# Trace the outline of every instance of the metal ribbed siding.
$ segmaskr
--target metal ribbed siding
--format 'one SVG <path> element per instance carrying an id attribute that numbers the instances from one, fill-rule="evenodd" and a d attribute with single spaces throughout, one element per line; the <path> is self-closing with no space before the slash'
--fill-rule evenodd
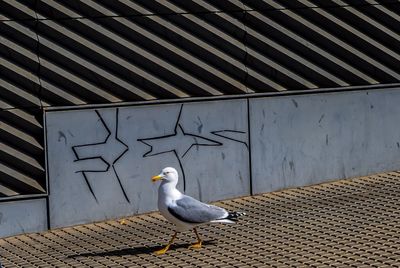
<path id="1" fill-rule="evenodd" d="M 51 106 L 192 97 L 308 89 L 392 83 L 398 83 L 400 79 L 400 9 L 399 1 L 323 1 L 294 1 L 200 1 L 126 1 L 24 1 L 2 0 L 0 4 L 0 103 L 1 107 L 0 152 L 0 195 L 7 196 L 45 192 L 41 112 L 43 107 Z"/>

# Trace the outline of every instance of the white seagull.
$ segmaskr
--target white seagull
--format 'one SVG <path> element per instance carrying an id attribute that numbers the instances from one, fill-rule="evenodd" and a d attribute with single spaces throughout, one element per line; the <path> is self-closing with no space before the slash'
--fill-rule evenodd
<path id="1" fill-rule="evenodd" d="M 196 228 L 197 226 L 209 223 L 233 223 L 237 222 L 239 216 L 246 215 L 242 212 L 229 212 L 220 207 L 203 203 L 189 196 L 183 194 L 175 188 L 178 182 L 178 173 L 173 167 L 165 167 L 159 175 L 152 177 L 152 181 L 155 182 L 161 179 L 161 183 L 158 190 L 158 207 L 161 214 L 169 221 L 175 224 L 176 228 L 174 234 L 168 244 L 162 249 L 155 251 L 156 254 L 164 254 L 172 244 L 178 233 L 191 229 L 193 229 L 198 241 L 190 246 L 189 248 L 201 249 L 202 243 Z"/>

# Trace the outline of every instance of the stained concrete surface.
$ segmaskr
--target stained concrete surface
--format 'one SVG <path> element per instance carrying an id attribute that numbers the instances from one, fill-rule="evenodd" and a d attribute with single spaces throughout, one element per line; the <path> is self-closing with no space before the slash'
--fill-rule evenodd
<path id="1" fill-rule="evenodd" d="M 164 255 L 158 256 L 151 253 L 167 243 L 173 232 L 170 225 L 157 213 L 146 214 L 125 219 L 126 224 L 122 224 L 118 221 L 110 221 L 0 239 L 0 255 L 6 268 L 15 267 L 398 267 L 400 263 L 400 202 L 400 172 L 391 172 L 372 176 L 339 181 L 260 195 L 223 201 L 218 204 L 228 209 L 245 211 L 248 215 L 235 225 L 211 225 L 200 228 L 200 234 L 205 241 L 202 249 L 196 250 L 186 248 L 196 240 L 193 233 L 187 232 L 179 235 L 175 245 Z"/>

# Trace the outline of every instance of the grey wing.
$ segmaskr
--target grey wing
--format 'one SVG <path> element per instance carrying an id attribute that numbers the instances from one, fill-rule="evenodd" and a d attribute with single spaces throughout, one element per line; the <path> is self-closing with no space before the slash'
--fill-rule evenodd
<path id="1" fill-rule="evenodd" d="M 184 196 L 184 197 L 176 201 L 176 206 L 169 206 L 168 211 L 174 216 L 180 220 L 189 223 L 206 223 L 215 220 L 224 218 L 228 216 L 228 212 L 224 209 L 216 206 L 206 204 L 199 201 L 193 198 L 188 196 Z"/>

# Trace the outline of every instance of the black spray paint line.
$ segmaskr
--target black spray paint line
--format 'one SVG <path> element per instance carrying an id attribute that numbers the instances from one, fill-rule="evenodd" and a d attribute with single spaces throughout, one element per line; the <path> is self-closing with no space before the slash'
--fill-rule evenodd
<path id="1" fill-rule="evenodd" d="M 231 138 L 231 137 L 220 134 L 221 133 L 227 132 L 234 133 L 246 134 L 247 133 L 243 131 L 229 130 L 222 130 L 218 131 L 211 131 L 211 133 L 217 136 L 230 140 L 244 144 L 248 150 L 248 144 L 245 142 L 237 139 Z"/>
<path id="2" fill-rule="evenodd" d="M 142 156 L 143 158 L 173 152 L 175 156 L 179 163 L 182 173 L 183 184 L 184 192 L 186 191 L 186 179 L 184 169 L 179 157 L 175 149 L 160 152 L 153 154 L 150 153 L 153 151 L 153 146 L 145 141 L 154 140 L 165 138 L 176 136 L 177 132 L 177 129 L 181 115 L 183 107 L 183 103 L 180 108 L 174 129 L 174 134 L 172 134 L 160 136 L 148 138 L 137 139 L 137 141 L 138 141 L 150 147 L 150 149 Z"/>
<path id="3" fill-rule="evenodd" d="M 197 143 L 193 143 L 185 152 L 182 156 L 182 158 L 186 155 L 193 146 L 221 146 L 224 144 L 215 140 L 211 140 L 211 139 L 199 136 L 198 135 L 185 133 L 183 129 L 179 123 L 179 127 L 184 135 L 193 136 L 191 137 L 203 139 L 213 143 L 215 144 Z"/>
<path id="4" fill-rule="evenodd" d="M 172 152 L 174 150 L 169 150 L 167 151 L 154 154 L 149 155 L 153 150 L 153 146 L 143 141 L 148 140 L 154 140 L 166 138 L 176 136 L 177 132 L 177 129 L 181 115 L 183 107 L 183 105 L 181 105 L 177 120 L 174 129 L 174 134 L 159 136 L 148 138 L 137 139 L 137 141 L 141 142 L 149 146 L 151 148 L 142 156 L 145 157 L 158 155 L 164 153 Z"/>
<path id="5" fill-rule="evenodd" d="M 221 146 L 225 145 L 220 141 L 208 138 L 198 135 L 190 133 L 186 133 L 180 121 L 182 114 L 184 105 L 182 104 L 180 107 L 179 111 L 172 134 L 163 135 L 154 137 L 137 139 L 137 141 L 149 146 L 149 150 L 143 154 L 142 158 L 159 155 L 167 153 L 173 153 L 178 161 L 182 174 L 184 187 L 184 191 L 186 191 L 186 182 L 185 171 L 181 160 L 186 156 L 192 147 L 197 146 L 207 146 L 212 147 Z M 180 156 L 178 153 L 176 145 L 171 147 L 166 150 L 162 151 L 154 152 L 154 146 L 149 142 L 152 141 L 166 139 L 172 137 L 177 136 L 178 130 L 185 136 L 189 136 L 193 138 L 195 142 L 193 142 L 185 152 Z M 232 130 L 220 130 L 209 132 L 214 135 L 234 141 L 242 143 L 247 147 L 248 147 L 247 143 L 239 140 L 228 137 L 220 133 L 228 132 L 245 134 L 247 132 Z M 198 139 L 209 142 L 209 143 L 202 142 L 197 140 Z"/>
<path id="6" fill-rule="evenodd" d="M 116 122 L 115 139 L 125 147 L 125 150 L 119 155 L 114 160 L 111 164 L 106 161 L 101 155 L 97 156 L 90 157 L 80 158 L 77 152 L 77 148 L 94 146 L 99 145 L 106 144 L 108 141 L 112 133 L 101 115 L 97 109 L 95 111 L 107 133 L 108 133 L 104 141 L 95 143 L 91 143 L 73 146 L 72 149 L 76 158 L 74 162 L 93 159 L 99 159 L 104 162 L 108 167 L 104 170 L 80 170 L 75 172 L 81 172 L 90 191 L 92 195 L 95 199 L 98 204 L 98 201 L 96 196 L 87 177 L 86 173 L 91 172 L 91 173 L 100 172 L 108 172 L 111 165 L 115 174 L 119 185 L 127 202 L 130 203 L 130 201 L 124 188 L 117 172 L 114 165 L 130 148 L 118 137 L 119 115 L 119 110 L 117 107 L 116 112 Z"/>
<path id="7" fill-rule="evenodd" d="M 72 146 L 72 149 L 76 158 L 76 160 L 74 160 L 74 162 L 82 160 L 95 159 L 99 159 L 106 163 L 108 168 L 104 171 L 95 171 L 87 170 L 89 171 L 83 170 L 78 171 L 76 172 L 81 172 L 83 176 L 87 186 L 90 191 L 92 195 L 95 199 L 97 203 L 99 203 L 98 202 L 97 198 L 89 181 L 87 177 L 86 172 L 105 172 L 109 170 L 110 165 L 100 156 L 81 158 L 80 158 L 76 150 L 78 148 L 88 146 L 93 146 L 103 144 L 105 144 L 109 138 L 111 134 L 111 132 L 98 111 L 96 109 L 95 111 L 101 122 L 103 126 L 106 130 L 108 134 L 103 142 L 85 144 L 81 145 Z"/>
<path id="8" fill-rule="evenodd" d="M 184 168 L 180 158 L 184 158 L 193 146 L 222 146 L 223 144 L 217 141 L 194 134 L 186 133 L 180 123 L 180 121 L 183 109 L 183 103 L 180 107 L 178 115 L 175 124 L 174 129 L 172 134 L 148 138 L 138 139 L 137 141 L 141 142 L 151 148 L 142 156 L 145 157 L 154 156 L 166 153 L 172 152 L 175 156 L 179 163 L 182 174 L 184 189 L 184 193 L 186 190 L 186 178 Z M 188 136 L 193 137 L 196 142 L 191 144 L 187 150 L 180 156 L 175 148 L 155 153 L 153 153 L 153 145 L 145 141 L 165 139 L 167 138 L 176 136 L 178 133 L 178 127 L 184 136 Z M 197 142 L 196 138 L 205 140 L 210 142 L 214 144 L 201 143 Z"/>
<path id="9" fill-rule="evenodd" d="M 119 122 L 119 110 L 117 107 L 116 112 L 116 124 L 115 139 L 125 146 L 125 150 L 113 161 L 112 166 L 114 172 L 116 176 L 121 189 L 125 198 L 128 203 L 130 203 L 130 201 L 124 188 L 117 172 L 114 165 L 124 154 L 128 152 L 129 148 L 127 144 L 126 144 L 121 140 L 120 140 L 118 136 Z"/>
<path id="10" fill-rule="evenodd" d="M 176 151 L 173 151 L 179 163 L 181 171 L 182 171 L 183 183 L 183 187 L 185 193 L 186 190 L 186 181 L 185 172 L 183 166 L 179 157 Z"/>

